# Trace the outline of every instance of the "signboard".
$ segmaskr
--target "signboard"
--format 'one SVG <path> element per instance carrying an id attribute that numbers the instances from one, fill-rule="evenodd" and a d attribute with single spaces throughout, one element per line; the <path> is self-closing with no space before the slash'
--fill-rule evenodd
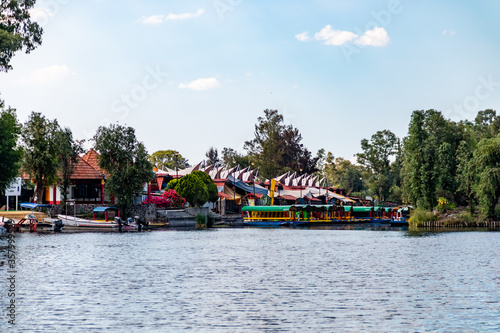
<path id="1" fill-rule="evenodd" d="M 20 196 L 21 194 L 22 181 L 21 177 L 17 177 L 10 185 L 6 190 L 5 192 L 5 196 Z"/>

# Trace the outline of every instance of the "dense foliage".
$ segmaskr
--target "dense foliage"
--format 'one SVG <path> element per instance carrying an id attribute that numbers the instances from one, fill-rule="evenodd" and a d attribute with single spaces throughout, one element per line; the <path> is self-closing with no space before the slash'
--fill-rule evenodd
<path id="1" fill-rule="evenodd" d="M 21 1 L 15 0 L 0 0 L 0 71 L 7 71 L 12 68 L 10 62 L 15 53 L 24 48 L 26 53 L 29 53 L 41 44 L 43 29 L 35 22 L 31 21 L 29 10 L 33 8 L 35 4 L 35 0 L 25 0 Z"/>
<path id="2" fill-rule="evenodd" d="M 293 171 L 299 173 L 312 173 L 317 171 L 317 167 L 318 157 L 313 157 L 310 151 L 301 143 L 302 137 L 299 131 L 291 125 L 285 125 L 283 116 L 276 110 L 265 109 L 264 112 L 264 117 L 259 117 L 258 122 L 255 126 L 254 139 L 245 142 L 244 147 L 253 163 L 258 167 L 263 178 L 271 179 L 281 173 L 288 171 Z"/>
<path id="3" fill-rule="evenodd" d="M 22 150 L 17 147 L 17 140 L 20 133 L 21 127 L 17 120 L 15 110 L 9 107 L 7 108 L 4 107 L 4 102 L 0 99 L 0 193 L 3 193 L 17 175 L 18 177 L 19 165 L 22 155 Z"/>
<path id="4" fill-rule="evenodd" d="M 23 152 L 22 166 L 22 170 L 34 180 L 36 185 L 35 190 L 36 203 L 42 203 L 44 191 L 46 187 L 56 184 L 58 180 L 58 171 L 60 170 L 59 149 L 59 133 L 61 130 L 58 124 L 57 120 L 50 121 L 40 113 L 32 112 L 29 119 L 23 127 L 21 132 Z"/>
<path id="5" fill-rule="evenodd" d="M 179 169 L 183 169 L 189 167 L 188 160 L 183 157 L 180 153 L 174 150 L 161 150 L 157 151 L 148 157 L 148 159 L 151 163 L 153 165 L 160 169 L 164 169 L 168 168 L 174 170 Z"/>
<path id="6" fill-rule="evenodd" d="M 218 199 L 218 192 L 215 184 L 207 174 L 201 171 L 195 171 L 190 174 L 183 177 L 176 183 L 175 189 L 179 195 L 186 199 L 186 200 L 192 207 L 201 206 L 207 202 L 216 202 Z"/>
<path id="7" fill-rule="evenodd" d="M 142 190 L 144 183 L 148 182 L 153 179 L 152 165 L 148 160 L 148 156 L 144 145 L 136 139 L 135 130 L 130 127 L 126 127 L 116 124 L 112 124 L 107 127 L 102 126 L 98 128 L 97 132 L 93 139 L 95 143 L 94 149 L 100 154 L 99 163 L 99 167 L 106 171 L 106 189 L 110 191 L 117 199 L 119 205 L 123 211 L 132 203 L 133 198 L 133 194 Z"/>

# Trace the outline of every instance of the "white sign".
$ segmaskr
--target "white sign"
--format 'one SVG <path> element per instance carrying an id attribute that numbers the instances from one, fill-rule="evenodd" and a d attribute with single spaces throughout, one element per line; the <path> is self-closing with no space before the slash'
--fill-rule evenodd
<path id="1" fill-rule="evenodd" d="M 6 190 L 5 192 L 5 196 L 19 196 L 21 195 L 21 191 L 22 181 L 21 177 L 17 177 L 10 185 Z"/>

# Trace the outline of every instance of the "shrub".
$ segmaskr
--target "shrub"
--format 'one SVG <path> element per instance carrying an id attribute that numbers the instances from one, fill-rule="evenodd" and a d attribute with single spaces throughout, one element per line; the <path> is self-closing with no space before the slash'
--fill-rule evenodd
<path id="1" fill-rule="evenodd" d="M 456 205 L 453 203 L 449 203 L 449 202 L 446 198 L 442 197 L 439 197 L 438 200 L 437 210 L 441 213 L 445 213 L 456 208 Z"/>
<path id="2" fill-rule="evenodd" d="M 424 222 L 433 222 L 438 220 L 439 218 L 430 211 L 425 210 L 425 209 L 418 208 L 414 210 L 413 210 L 410 217 L 409 221 L 410 225 L 414 226 L 418 226 L 422 224 Z"/>
<path id="3" fill-rule="evenodd" d="M 164 193 L 160 196 L 152 196 L 151 201 L 151 203 L 155 204 L 157 208 L 169 208 L 184 207 L 186 203 L 186 200 L 179 195 L 177 193 L 175 190 L 168 190 L 163 192 Z M 147 203 L 147 201 L 143 201 L 143 205 Z"/>

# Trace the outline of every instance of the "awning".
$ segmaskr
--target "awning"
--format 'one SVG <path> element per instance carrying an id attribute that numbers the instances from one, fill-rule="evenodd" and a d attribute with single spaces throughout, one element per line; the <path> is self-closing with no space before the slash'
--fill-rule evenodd
<path id="1" fill-rule="evenodd" d="M 305 197 L 305 199 L 313 201 L 320 201 L 322 200 L 312 197 Z"/>
<path id="2" fill-rule="evenodd" d="M 119 209 L 115 207 L 95 207 L 93 210 L 93 212 L 104 212 L 108 210 L 114 210 L 118 211 Z"/>
<path id="3" fill-rule="evenodd" d="M 222 192 L 218 192 L 219 198 L 233 199 L 233 197 L 231 197 L 231 196 L 227 194 Z"/>
<path id="4" fill-rule="evenodd" d="M 268 189 L 263 188 L 257 185 L 253 186 L 254 185 L 249 185 L 240 180 L 235 179 L 231 174 L 229 177 L 228 175 L 228 181 L 235 185 L 237 187 L 249 193 L 251 193 L 268 194 Z"/>
<path id="5" fill-rule="evenodd" d="M 295 201 L 297 198 L 291 195 L 281 195 L 279 196 L 278 197 L 278 198 L 282 198 L 286 200 L 291 200 Z"/>

